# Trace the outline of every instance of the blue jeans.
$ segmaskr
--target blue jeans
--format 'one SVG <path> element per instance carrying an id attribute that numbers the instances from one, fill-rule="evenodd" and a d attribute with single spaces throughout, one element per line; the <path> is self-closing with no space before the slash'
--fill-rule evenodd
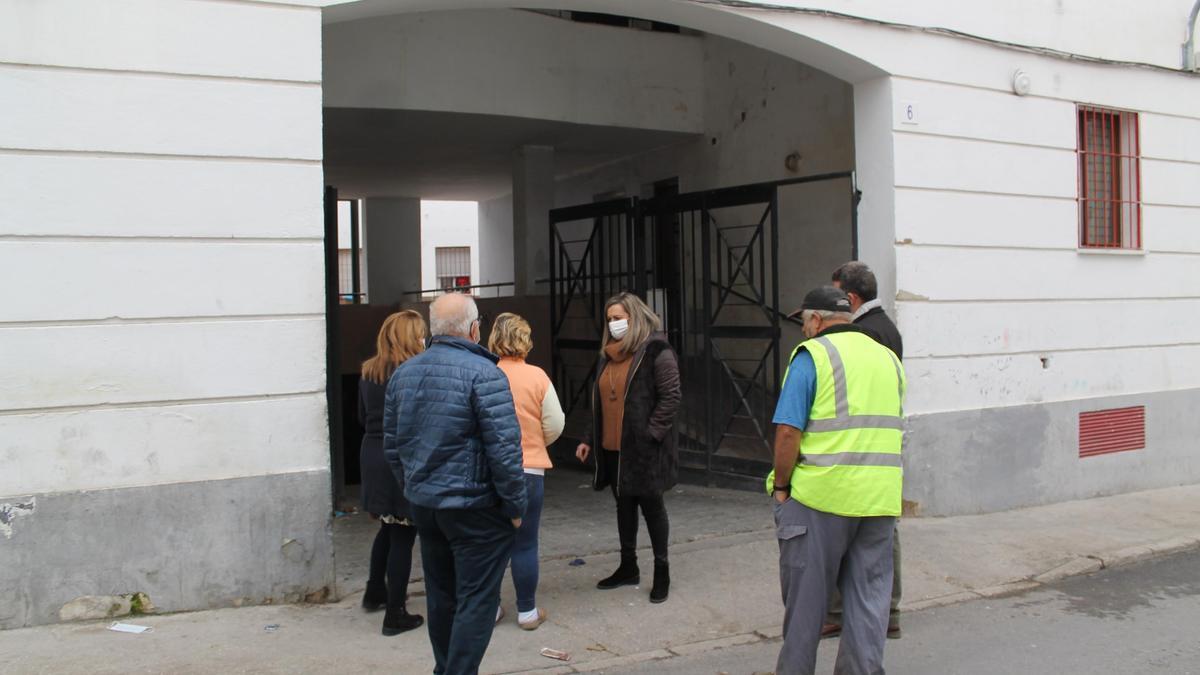
<path id="1" fill-rule="evenodd" d="M 520 527 L 517 532 L 512 554 L 512 578 L 516 593 L 517 608 L 519 612 L 528 612 L 536 608 L 536 593 L 539 577 L 538 555 L 539 539 L 539 529 L 544 500 L 544 476 L 525 473 L 524 477 L 528 496 L 528 504 Z"/>
<path id="2" fill-rule="evenodd" d="M 476 675 L 492 635 L 499 601 L 499 592 L 505 569 L 509 561 L 516 532 L 510 520 L 495 507 L 478 509 L 430 509 L 413 504 L 411 508 L 412 516 L 419 534 L 427 598 L 427 626 L 435 661 L 434 675 Z"/>

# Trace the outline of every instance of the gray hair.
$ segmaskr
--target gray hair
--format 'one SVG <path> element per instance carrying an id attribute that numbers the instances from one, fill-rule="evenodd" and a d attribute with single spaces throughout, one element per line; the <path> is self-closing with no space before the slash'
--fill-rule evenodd
<path id="1" fill-rule="evenodd" d="M 471 296 L 455 292 L 450 292 L 436 298 L 430 306 L 430 331 L 432 335 L 446 335 L 462 337 L 469 337 L 472 323 L 479 319 L 479 313 L 475 301 Z"/>
<path id="2" fill-rule="evenodd" d="M 852 313 L 848 312 L 842 312 L 827 310 L 808 309 L 801 312 L 801 319 L 804 319 L 803 313 L 808 312 L 819 316 L 823 321 L 836 320 L 840 320 L 848 322 L 852 320 Z"/>
<path id="3" fill-rule="evenodd" d="M 860 261 L 852 261 L 839 266 L 832 275 L 832 281 L 837 282 L 842 290 L 847 293 L 855 293 L 864 303 L 876 299 L 878 291 L 877 279 L 869 266 Z"/>
<path id="4" fill-rule="evenodd" d="M 823 321 L 828 321 L 832 319 L 842 320 L 849 322 L 852 318 L 852 313 L 848 312 L 841 312 L 826 310 L 809 310 L 820 316 Z"/>

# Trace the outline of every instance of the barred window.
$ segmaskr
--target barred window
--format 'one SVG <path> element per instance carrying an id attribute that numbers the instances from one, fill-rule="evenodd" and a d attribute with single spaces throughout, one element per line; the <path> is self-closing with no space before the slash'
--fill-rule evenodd
<path id="1" fill-rule="evenodd" d="M 438 288 L 443 290 L 470 286 L 471 256 L 470 247 L 435 247 L 435 263 Z"/>
<path id="2" fill-rule="evenodd" d="M 1078 197 L 1079 207 L 1079 244 L 1081 248 L 1138 249 L 1142 248 L 1139 126 L 1137 113 L 1111 110 L 1081 105 L 1077 107 L 1079 175 Z"/>

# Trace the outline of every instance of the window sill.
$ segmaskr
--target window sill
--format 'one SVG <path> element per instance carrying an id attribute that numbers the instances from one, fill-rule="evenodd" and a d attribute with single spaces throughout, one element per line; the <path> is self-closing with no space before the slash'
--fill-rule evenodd
<path id="1" fill-rule="evenodd" d="M 1135 249 L 1115 248 L 1102 248 L 1098 247 L 1094 248 L 1077 247 L 1077 253 L 1083 255 L 1114 256 L 1145 256 L 1147 252 L 1144 248 Z"/>

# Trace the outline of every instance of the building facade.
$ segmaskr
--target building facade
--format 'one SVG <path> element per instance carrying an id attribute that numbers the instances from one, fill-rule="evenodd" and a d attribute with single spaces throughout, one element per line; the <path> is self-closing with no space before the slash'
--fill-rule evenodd
<path id="1" fill-rule="evenodd" d="M 682 193 L 847 170 L 862 195 L 853 219 L 844 189 L 781 196 L 778 279 L 782 311 L 854 251 L 879 274 L 880 295 L 904 332 L 909 387 L 905 500 L 917 515 L 977 513 L 1200 481 L 1200 418 L 1200 190 L 1200 77 L 1182 59 L 1191 1 L 927 3 L 548 0 L 534 13 L 500 0 L 120 0 L 0 0 L 0 265 L 4 278 L 0 323 L 0 629 L 53 622 L 78 598 L 145 592 L 163 611 L 322 598 L 334 593 L 329 388 L 323 187 L 362 200 L 371 304 L 398 303 L 419 284 L 419 198 L 479 201 L 479 282 L 515 282 L 515 302 L 534 303 L 550 270 L 547 210 L 617 196 L 642 196 L 671 181 Z"/>

